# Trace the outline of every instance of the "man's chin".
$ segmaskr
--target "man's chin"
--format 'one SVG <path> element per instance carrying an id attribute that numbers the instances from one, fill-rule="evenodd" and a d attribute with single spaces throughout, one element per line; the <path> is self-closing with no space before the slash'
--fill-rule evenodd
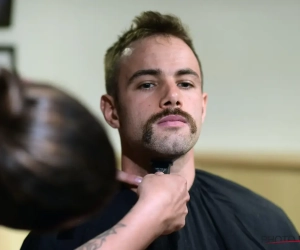
<path id="1" fill-rule="evenodd" d="M 184 155 L 190 151 L 193 147 L 193 145 L 187 145 L 186 143 L 182 142 L 180 142 L 172 143 L 168 141 L 165 141 L 163 142 L 150 145 L 147 145 L 148 150 L 150 150 L 151 155 L 152 155 L 159 158 L 178 158 Z"/>

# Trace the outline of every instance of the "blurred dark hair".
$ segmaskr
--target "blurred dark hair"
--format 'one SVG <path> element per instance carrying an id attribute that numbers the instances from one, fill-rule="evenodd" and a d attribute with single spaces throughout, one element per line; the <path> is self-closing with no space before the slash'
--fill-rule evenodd
<path id="1" fill-rule="evenodd" d="M 116 164 L 114 152 L 107 135 L 100 123 L 80 102 L 56 88 L 47 84 L 39 83 L 23 83 L 16 74 L 0 69 L 0 202 L 1 206 L 0 225 L 14 228 L 44 231 L 53 229 L 63 222 L 67 221 L 82 215 L 92 213 L 105 205 L 115 189 L 116 185 Z"/>

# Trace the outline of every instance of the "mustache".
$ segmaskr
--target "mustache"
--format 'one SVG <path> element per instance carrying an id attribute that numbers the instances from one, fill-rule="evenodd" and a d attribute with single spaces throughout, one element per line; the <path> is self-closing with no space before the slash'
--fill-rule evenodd
<path id="1" fill-rule="evenodd" d="M 197 129 L 196 123 L 195 121 L 190 114 L 178 108 L 176 109 L 165 109 L 162 111 L 158 113 L 151 116 L 148 120 L 146 124 L 146 127 L 148 127 L 166 116 L 171 115 L 179 115 L 185 118 L 191 129 L 191 133 L 195 133 Z"/>

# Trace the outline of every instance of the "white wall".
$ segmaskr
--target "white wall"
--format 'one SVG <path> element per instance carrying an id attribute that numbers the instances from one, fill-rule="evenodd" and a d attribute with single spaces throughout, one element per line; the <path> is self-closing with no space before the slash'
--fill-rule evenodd
<path id="1" fill-rule="evenodd" d="M 123 30 L 128 27 L 133 17 L 144 10 L 156 10 L 177 14 L 190 28 L 196 48 L 202 60 L 205 78 L 205 89 L 209 94 L 209 102 L 207 119 L 199 142 L 196 146 L 197 150 L 282 151 L 300 151 L 300 115 L 298 111 L 300 104 L 298 96 L 300 92 L 300 13 L 300 0 L 226 0 L 191 0 L 187 1 L 171 0 L 134 1 L 98 0 L 89 1 L 83 0 L 16 0 L 14 24 L 10 30 L 0 30 L 0 43 L 14 43 L 18 50 L 17 66 L 23 75 L 30 78 L 48 80 L 68 90 L 79 98 L 102 119 L 99 107 L 99 98 L 104 92 L 104 82 L 103 59 L 105 51 Z M 107 127 L 117 151 L 121 151 L 117 132 Z"/>

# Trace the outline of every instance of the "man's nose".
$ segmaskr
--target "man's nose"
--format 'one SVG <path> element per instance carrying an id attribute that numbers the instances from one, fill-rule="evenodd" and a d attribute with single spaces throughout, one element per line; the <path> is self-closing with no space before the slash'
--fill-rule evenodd
<path id="1" fill-rule="evenodd" d="M 166 108 L 170 108 L 172 109 L 177 108 L 181 108 L 182 106 L 182 101 L 180 89 L 174 81 L 169 81 L 164 84 L 161 94 L 160 107 L 164 109 Z"/>

